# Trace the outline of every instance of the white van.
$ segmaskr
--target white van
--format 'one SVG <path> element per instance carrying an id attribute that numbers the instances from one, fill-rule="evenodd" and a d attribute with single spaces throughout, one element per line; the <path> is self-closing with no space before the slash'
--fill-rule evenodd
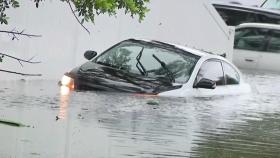
<path id="1" fill-rule="evenodd" d="M 270 24 L 250 23 L 246 23 L 238 26 L 236 28 L 235 40 L 234 45 L 233 62 L 240 68 L 247 69 L 262 70 L 269 71 L 280 72 L 280 25 Z"/>

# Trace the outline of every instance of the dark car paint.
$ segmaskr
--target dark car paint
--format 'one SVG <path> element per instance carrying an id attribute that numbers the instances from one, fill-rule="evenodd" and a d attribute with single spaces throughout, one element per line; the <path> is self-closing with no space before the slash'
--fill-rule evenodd
<path id="1" fill-rule="evenodd" d="M 117 69 L 112 67 L 101 65 L 90 61 L 77 68 L 72 70 L 68 75 L 75 80 L 75 85 L 76 89 L 83 90 L 95 90 L 110 91 L 114 91 L 134 93 L 140 93 L 157 94 L 166 91 L 181 88 L 181 85 L 177 85 L 175 86 L 166 79 L 158 79 L 146 77 L 141 75 L 128 73 L 123 70 Z"/>
<path id="2" fill-rule="evenodd" d="M 280 22 L 280 11 L 256 7 L 251 7 L 242 5 L 238 5 L 219 3 L 213 3 L 213 5 L 218 12 L 223 18 L 225 20 L 222 14 L 222 13 L 224 10 L 229 11 L 237 11 L 241 13 L 251 13 L 255 15 L 259 15 L 267 17 L 272 19 L 276 21 L 278 22 L 271 21 L 271 22 L 268 21 L 262 22 L 260 19 L 256 21 L 249 21 L 251 22 L 268 23 L 279 24 Z M 225 21 L 227 24 L 231 26 L 235 26 L 241 24 L 242 22 L 235 24 L 231 24 L 226 21 Z M 231 17 L 234 15 L 227 14 L 226 16 Z"/>

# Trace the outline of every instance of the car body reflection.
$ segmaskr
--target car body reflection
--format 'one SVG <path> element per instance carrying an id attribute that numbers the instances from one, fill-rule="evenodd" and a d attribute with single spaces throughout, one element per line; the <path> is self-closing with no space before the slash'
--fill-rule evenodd
<path id="1" fill-rule="evenodd" d="M 60 98 L 59 113 L 56 119 L 58 120 L 59 119 L 66 119 L 67 117 L 68 110 L 69 96 L 71 91 L 69 87 L 63 86 L 61 86 L 60 89 Z"/>

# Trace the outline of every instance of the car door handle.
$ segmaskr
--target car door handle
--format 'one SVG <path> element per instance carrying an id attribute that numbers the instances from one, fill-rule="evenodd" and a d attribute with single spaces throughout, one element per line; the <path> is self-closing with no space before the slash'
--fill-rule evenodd
<path id="1" fill-rule="evenodd" d="M 245 59 L 246 62 L 254 62 L 254 60 L 252 59 Z"/>

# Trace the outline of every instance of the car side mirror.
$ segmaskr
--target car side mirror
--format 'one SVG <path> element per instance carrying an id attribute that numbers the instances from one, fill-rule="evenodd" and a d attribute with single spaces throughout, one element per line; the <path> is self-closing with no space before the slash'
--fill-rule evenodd
<path id="1" fill-rule="evenodd" d="M 209 79 L 203 78 L 194 86 L 194 88 L 198 88 L 211 89 L 215 89 L 216 87 L 216 82 Z"/>
<path id="2" fill-rule="evenodd" d="M 94 58 L 97 54 L 97 52 L 91 50 L 88 50 L 84 53 L 84 57 L 88 60 L 90 60 Z"/>

